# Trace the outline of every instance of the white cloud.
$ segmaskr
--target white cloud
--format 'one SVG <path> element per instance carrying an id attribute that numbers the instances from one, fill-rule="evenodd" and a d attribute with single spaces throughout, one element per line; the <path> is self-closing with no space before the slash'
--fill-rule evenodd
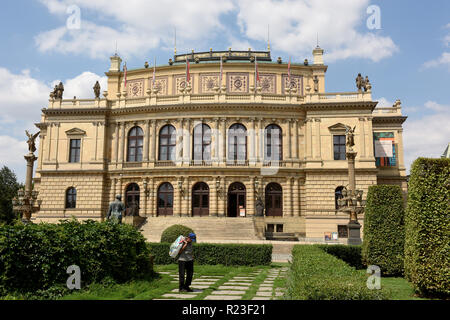
<path id="1" fill-rule="evenodd" d="M 54 51 L 64 53 L 88 54 L 91 58 L 103 58 L 112 54 L 115 49 L 115 43 L 118 43 L 119 53 L 124 56 L 135 55 L 159 47 L 171 47 L 173 43 L 174 28 L 177 27 L 178 45 L 181 49 L 186 43 L 190 43 L 190 47 L 206 39 L 211 38 L 225 28 L 220 20 L 221 15 L 227 13 L 235 7 L 231 0 L 198 0 L 194 3 L 187 1 L 167 0 L 156 3 L 152 1 L 145 1 L 98 0 L 94 1 L 80 0 L 41 0 L 51 13 L 63 17 L 68 17 L 64 10 L 70 5 L 78 5 L 81 11 L 81 29 L 68 30 L 65 26 L 41 33 L 34 38 L 41 52 Z M 108 21 L 108 26 L 84 19 L 84 12 L 95 13 L 102 20 Z"/>
<path id="2" fill-rule="evenodd" d="M 311 49 L 316 45 L 317 37 L 319 37 L 320 46 L 325 49 L 327 61 L 356 57 L 369 59 L 373 61 L 377 61 L 390 56 L 398 49 L 390 37 L 383 37 L 369 30 L 363 33 L 358 32 L 357 28 L 365 24 L 367 17 L 366 10 L 369 5 L 369 0 L 326 0 L 318 1 L 300 0 L 296 1 L 286 0 L 246 0 L 239 2 L 238 22 L 243 33 L 250 39 L 263 41 L 267 40 L 267 26 L 270 25 L 270 39 L 274 48 L 302 57 L 311 53 Z"/>
<path id="3" fill-rule="evenodd" d="M 379 31 L 374 32 L 366 28 L 366 21 L 369 17 L 366 11 L 370 0 L 323 0 L 319 1 L 303 0 L 200 0 L 193 2 L 176 0 L 156 1 L 86 0 L 39 0 L 48 8 L 49 12 L 62 18 L 68 18 L 64 8 L 74 4 L 80 7 L 82 21 L 80 30 L 67 30 L 64 26 L 40 33 L 35 39 L 40 51 L 44 52 L 53 51 L 64 53 L 86 54 L 93 58 L 104 58 L 114 53 L 116 40 L 120 54 L 124 57 L 135 55 L 157 48 L 167 49 L 172 47 L 174 26 L 177 30 L 179 52 L 189 51 L 193 48 L 209 48 L 211 41 L 219 39 L 237 49 L 246 50 L 254 40 L 266 42 L 269 24 L 272 49 L 303 58 L 310 55 L 319 34 L 320 44 L 325 50 L 327 61 L 358 57 L 377 61 L 390 56 L 399 49 L 390 37 L 380 35 Z M 235 18 L 241 31 L 238 35 L 231 32 L 232 28 L 228 23 Z M 95 14 L 98 18 L 94 22 L 84 19 L 85 13 Z M 224 15 L 229 15 L 226 23 L 224 19 Z M 357 31 L 362 27 L 365 31 Z"/>
<path id="4" fill-rule="evenodd" d="M 423 64 L 422 68 L 432 68 L 442 66 L 446 66 L 450 72 L 450 52 L 443 52 L 438 58 L 434 59 L 428 61 Z M 445 36 L 443 40 L 444 46 L 449 47 L 450 47 L 450 33 Z M 450 29 L 450 23 L 443 27 L 446 29 Z"/>
<path id="5" fill-rule="evenodd" d="M 445 105 L 441 105 L 433 101 L 429 101 L 425 103 L 425 108 L 434 111 L 434 113 L 414 119 L 409 119 L 405 122 L 403 135 L 404 143 L 405 164 L 409 171 L 411 163 L 418 157 L 432 157 L 436 158 L 441 156 L 448 143 L 450 142 L 450 106 Z"/>
<path id="6" fill-rule="evenodd" d="M 384 108 L 391 107 L 393 106 L 393 102 L 392 102 L 387 99 L 383 97 L 374 100 L 374 101 L 378 101 L 377 108 Z"/>

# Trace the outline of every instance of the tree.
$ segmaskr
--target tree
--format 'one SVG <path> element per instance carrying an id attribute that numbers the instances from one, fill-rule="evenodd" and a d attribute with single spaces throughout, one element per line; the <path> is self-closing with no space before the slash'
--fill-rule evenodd
<path id="1" fill-rule="evenodd" d="M 12 199 L 16 196 L 18 189 L 22 186 L 17 181 L 16 174 L 7 167 L 5 165 L 0 171 L 0 222 L 11 223 L 16 217 L 13 211 L 12 204 Z"/>

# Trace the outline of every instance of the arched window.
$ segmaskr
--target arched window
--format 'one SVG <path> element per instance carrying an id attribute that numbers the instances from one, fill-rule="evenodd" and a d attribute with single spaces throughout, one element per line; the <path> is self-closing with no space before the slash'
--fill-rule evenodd
<path id="1" fill-rule="evenodd" d="M 175 160 L 176 144 L 176 129 L 171 125 L 166 125 L 161 128 L 159 135 L 159 160 Z"/>
<path id="2" fill-rule="evenodd" d="M 72 208 L 76 208 L 76 200 L 77 192 L 75 188 L 73 187 L 71 187 L 66 190 L 66 201 L 65 208 L 68 209 Z"/>
<path id="3" fill-rule="evenodd" d="M 278 125 L 272 124 L 265 128 L 264 142 L 265 144 L 265 157 L 264 157 L 266 161 L 282 161 L 282 130 Z"/>
<path id="4" fill-rule="evenodd" d="M 338 199 L 339 199 L 343 198 L 343 194 L 342 192 L 344 188 L 343 186 L 338 186 L 335 190 L 335 209 L 338 210 L 339 208 Z"/>
<path id="5" fill-rule="evenodd" d="M 204 124 L 199 124 L 194 128 L 194 132 L 193 141 L 194 139 L 193 148 L 193 157 L 192 157 L 194 161 L 202 161 L 211 160 L 211 129 L 208 125 Z"/>
<path id="6" fill-rule="evenodd" d="M 192 215 L 195 216 L 208 216 L 209 214 L 209 188 L 207 184 L 203 182 L 199 182 L 194 185 L 192 189 Z"/>
<path id="7" fill-rule="evenodd" d="M 129 132 L 128 137 L 128 152 L 127 161 L 130 162 L 138 162 L 142 161 L 143 147 L 143 135 L 144 135 L 143 131 L 139 126 L 138 128 L 137 126 L 132 128 Z"/>
<path id="8" fill-rule="evenodd" d="M 233 124 L 228 131 L 228 160 L 235 161 L 242 160 L 240 161 L 246 160 L 247 154 L 247 130 L 245 126 L 241 124 Z"/>
<path id="9" fill-rule="evenodd" d="M 169 183 L 162 183 L 158 189 L 158 203 L 157 212 L 158 216 L 164 216 L 173 215 L 173 207 L 174 191 L 173 186 Z"/>

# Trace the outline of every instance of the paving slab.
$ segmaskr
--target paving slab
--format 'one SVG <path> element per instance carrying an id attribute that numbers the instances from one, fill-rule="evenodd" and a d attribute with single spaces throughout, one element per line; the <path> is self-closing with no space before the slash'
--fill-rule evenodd
<path id="1" fill-rule="evenodd" d="M 180 289 L 174 289 L 170 292 L 176 293 L 179 293 L 183 295 L 197 293 L 197 294 L 203 292 L 203 290 L 196 288 L 195 289 L 193 288 L 192 287 L 193 291 L 192 293 L 186 293 L 188 292 L 184 293 L 185 292 L 180 293 L 179 290 Z"/>
<path id="2" fill-rule="evenodd" d="M 231 279 L 227 281 L 234 282 L 249 282 L 249 283 L 253 282 L 253 280 L 241 279 Z"/>
<path id="3" fill-rule="evenodd" d="M 272 287 L 261 287 L 260 286 L 259 291 L 272 291 Z"/>
<path id="4" fill-rule="evenodd" d="M 188 294 L 166 293 L 168 294 L 164 294 L 163 297 L 169 297 L 186 299 L 195 297 L 198 294 Z"/>
<path id="5" fill-rule="evenodd" d="M 256 291 L 256 296 L 261 296 L 270 297 L 272 296 L 272 292 L 258 291 L 257 293 Z"/>
<path id="6" fill-rule="evenodd" d="M 273 284 L 262 283 L 261 285 L 260 283 L 260 287 L 273 287 Z"/>
<path id="7" fill-rule="evenodd" d="M 250 300 L 272 300 L 268 297 L 254 297 Z"/>
<path id="8" fill-rule="evenodd" d="M 205 297 L 204 301 L 205 300 L 239 300 L 243 297 L 242 296 L 236 295 L 212 295 Z"/>
<path id="9" fill-rule="evenodd" d="M 247 287 L 241 286 L 228 286 L 222 285 L 224 286 L 219 286 L 218 289 L 221 290 L 246 290 L 250 287 L 248 285 Z"/>
<path id="10" fill-rule="evenodd" d="M 216 290 L 211 293 L 213 295 L 241 295 L 245 294 L 245 291 L 243 290 Z"/>

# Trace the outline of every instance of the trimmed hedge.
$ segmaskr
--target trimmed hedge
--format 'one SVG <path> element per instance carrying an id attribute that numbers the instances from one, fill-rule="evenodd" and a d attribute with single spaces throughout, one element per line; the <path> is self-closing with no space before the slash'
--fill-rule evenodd
<path id="1" fill-rule="evenodd" d="M 190 228 L 182 225 L 176 224 L 178 225 L 173 225 L 164 230 L 161 236 L 161 243 L 172 243 L 181 235 L 185 236 L 186 238 L 189 234 L 190 233 L 194 233 L 194 231 Z"/>
<path id="2" fill-rule="evenodd" d="M 378 265 L 381 269 L 382 275 L 387 276 L 399 276 L 403 275 L 404 267 L 404 239 L 405 235 L 404 226 L 404 202 L 400 186 L 394 185 L 375 185 L 368 188 L 367 201 L 365 210 L 362 251 L 362 257 L 364 265 Z"/>
<path id="3" fill-rule="evenodd" d="M 408 187 L 408 203 L 405 221 L 406 232 L 405 247 L 405 275 L 413 284 L 417 293 L 429 296 L 450 296 L 450 159 L 433 159 L 419 158 L 412 164 L 410 180 Z"/>
<path id="4" fill-rule="evenodd" d="M 293 257 L 288 276 L 286 293 L 285 297 L 290 300 L 384 300 L 389 298 L 390 294 L 386 289 L 374 290 L 367 289 L 367 277 L 362 273 L 331 254 L 327 254 L 319 245 L 295 245 L 292 252 Z"/>
<path id="5" fill-rule="evenodd" d="M 271 264 L 272 256 L 272 245 L 242 244 L 220 244 L 198 243 L 193 243 L 193 253 L 196 264 L 205 265 L 217 265 L 219 264 L 227 266 L 234 265 L 246 266 L 269 265 Z M 168 264 L 177 263 L 177 260 L 170 257 L 169 252 L 170 243 L 150 243 L 149 246 L 151 252 L 154 257 L 154 264 Z"/>
<path id="6" fill-rule="evenodd" d="M 318 245 L 321 249 L 327 253 L 332 255 L 342 260 L 351 266 L 357 269 L 364 269 L 365 265 L 362 262 L 362 254 L 361 256 L 362 246 L 360 245 L 336 245 Z"/>
<path id="7" fill-rule="evenodd" d="M 82 223 L 74 220 L 70 221 L 63 221 L 59 224 L 36 224 L 5 226 L 0 227 L 0 295 L 6 292 L 26 292 L 46 289 L 59 284 L 65 284 L 70 275 L 65 272 L 70 265 L 76 265 L 80 267 L 82 284 L 100 281 L 108 276 L 118 282 L 123 282 L 135 278 L 151 274 L 153 270 L 150 253 L 142 234 L 129 225 L 105 222 L 101 223 L 90 220 Z"/>

